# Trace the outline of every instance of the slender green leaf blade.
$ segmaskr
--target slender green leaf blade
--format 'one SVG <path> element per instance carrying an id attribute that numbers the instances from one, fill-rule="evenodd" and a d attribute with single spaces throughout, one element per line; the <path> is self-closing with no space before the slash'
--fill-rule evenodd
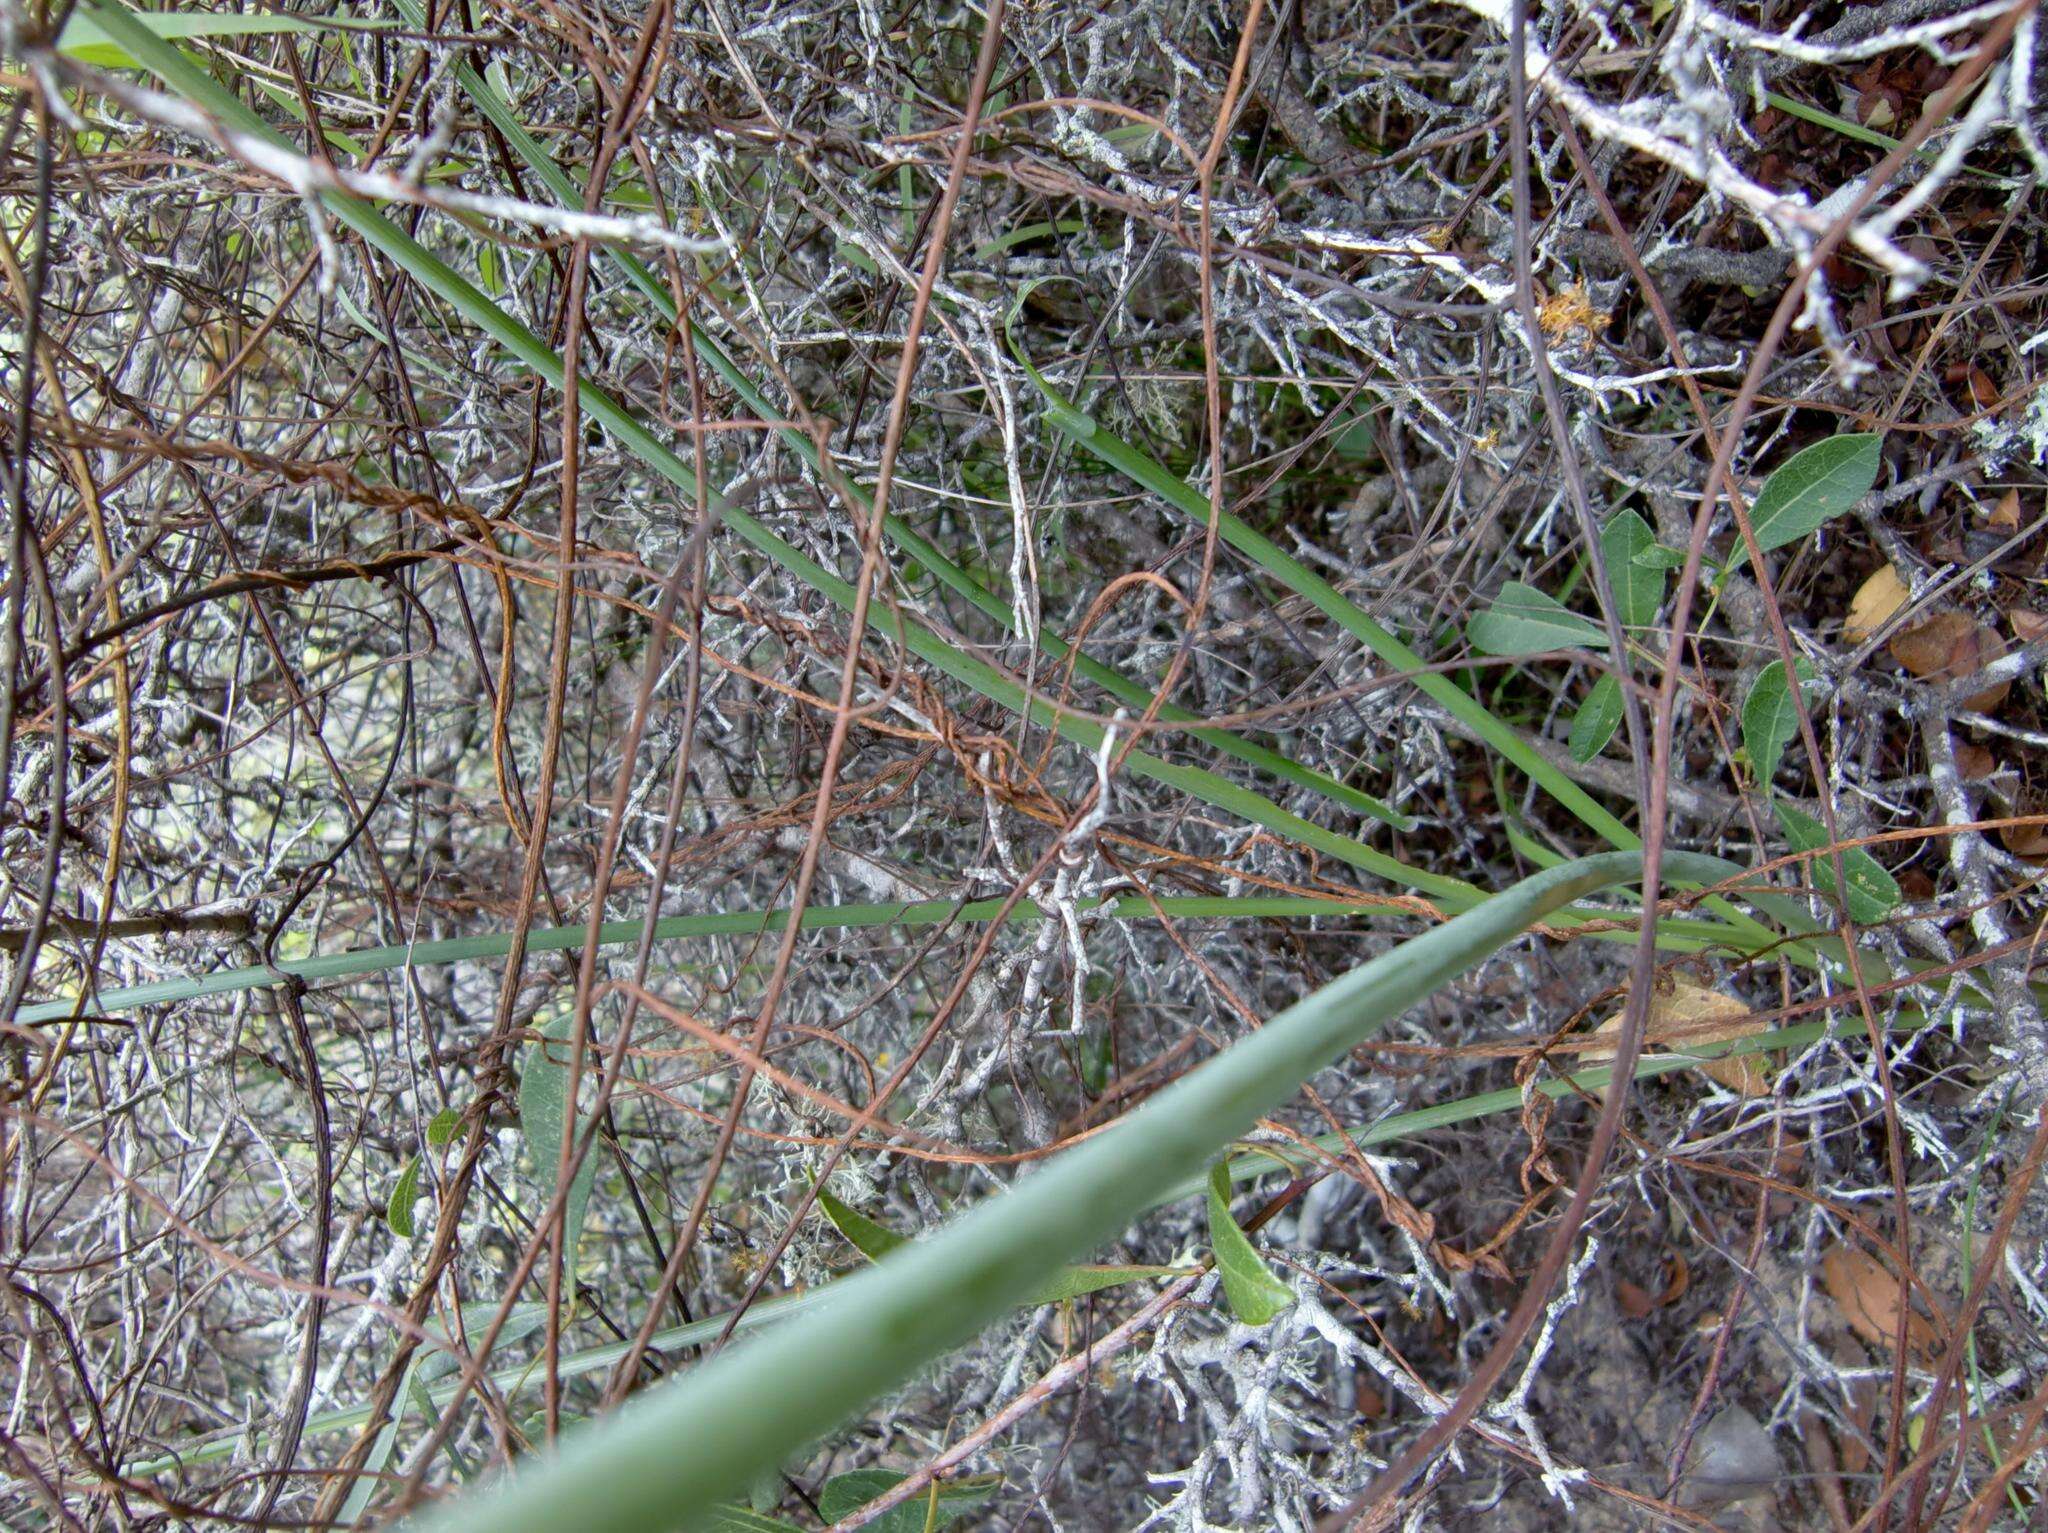
<path id="1" fill-rule="evenodd" d="M 1873 433 L 1846 433 L 1822 441 L 1800 451 L 1769 475 L 1750 508 L 1750 520 L 1759 548 L 1766 551 L 1801 538 L 1852 508 L 1874 486 L 1880 465 L 1881 436 Z"/>
<path id="2" fill-rule="evenodd" d="M 304 34 L 339 28 L 374 30 L 388 28 L 393 23 L 376 19 L 317 18 L 285 14 L 189 12 L 145 13 L 136 14 L 136 20 L 158 38 L 169 41 L 205 40 L 282 33 Z M 137 63 L 127 51 L 112 41 L 90 15 L 74 14 L 56 43 L 59 51 L 100 68 L 129 68 Z"/>
<path id="3" fill-rule="evenodd" d="M 1843 849 L 1841 859 L 1847 887 L 1844 891 L 1835 881 L 1830 857 L 1823 855 L 1813 859 L 1815 882 L 1835 886 L 1842 895 L 1851 918 L 1862 925 L 1883 921 L 1901 900 L 1901 889 L 1889 873 L 1864 847 Z M 1815 852 L 1830 846 L 1830 841 L 1823 823 L 1779 800 L 1773 805 L 1789 844 L 1797 852 Z"/>
<path id="4" fill-rule="evenodd" d="M 1295 1302 L 1292 1290 L 1273 1274 L 1229 1211 L 1229 1179 L 1225 1164 L 1221 1160 L 1212 1168 L 1207 1195 L 1208 1220 L 1212 1247 L 1225 1293 L 1235 1317 L 1248 1325 L 1261 1326 L 1271 1321 Z"/>
<path id="5" fill-rule="evenodd" d="M 1518 581 L 1508 582 L 1485 610 L 1468 620 L 1467 637 L 1473 648 L 1489 655 L 1514 656 L 1575 647 L 1605 646 L 1603 630 L 1589 619 L 1574 613 L 1542 591 Z"/>
<path id="6" fill-rule="evenodd" d="M 430 1121 L 426 1129 L 426 1138 L 429 1145 L 437 1148 L 444 1147 L 453 1142 L 460 1125 L 461 1117 L 460 1111 L 451 1106 L 440 1109 Z"/>
<path id="7" fill-rule="evenodd" d="M 1597 679 L 1575 716 L 1569 735 L 1569 749 L 1574 760 L 1583 763 L 1598 755 L 1612 738 L 1623 719 L 1623 696 L 1620 682 L 1611 672 Z"/>

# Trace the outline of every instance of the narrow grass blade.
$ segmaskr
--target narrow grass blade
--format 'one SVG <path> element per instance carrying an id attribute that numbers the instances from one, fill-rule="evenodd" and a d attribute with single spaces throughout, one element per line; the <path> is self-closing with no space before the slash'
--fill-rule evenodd
<path id="1" fill-rule="evenodd" d="M 1309 1143 L 1328 1156 L 1397 1143 L 1446 1127 L 1522 1110 L 1526 1095 L 1517 1087 L 1474 1094 L 1322 1135 Z M 1823 1037 L 1830 1024 L 1819 1019 L 1692 1051 L 1648 1054 L 1636 1062 L 1634 1079 L 1648 1080 L 1694 1068 L 1717 1057 L 1801 1049 Z M 123 1466 L 128 1475 L 148 1475 L 220 1461 L 263 1443 L 238 1427 L 196 1439 L 180 1454 Z M 1282 1171 L 1290 1175 L 1314 1165 L 1314 1158 L 1293 1146 L 1263 1144 L 1232 1156 L 1226 1163 L 1232 1184 L 1247 1184 Z M 737 1318 L 736 1330 L 744 1334 L 793 1317 L 833 1296 L 829 1284 L 795 1295 L 761 1300 Z M 1598 1095 L 1612 1081 L 1612 1067 L 1598 1064 L 1536 1083 L 1533 1090 L 1551 1100 Z M 657 1332 L 652 1345 L 665 1352 L 679 1351 L 717 1337 L 731 1318 L 729 1311 Z M 626 1342 L 563 1353 L 559 1376 L 572 1379 L 611 1368 L 626 1353 Z M 304 1429 L 308 1438 L 359 1429 L 368 1422 L 367 1408 L 338 1408 L 312 1416 Z M 542 1373 L 523 1362 L 492 1371 L 492 1387 L 511 1397 L 538 1383 Z M 1197 1172 L 1164 1194 L 1155 1206 L 1203 1195 L 1207 1177 Z M 1924 1011 L 1904 1008 L 1891 1019 L 1890 1031 L 1903 1034 L 1927 1025 Z M 425 1391 L 428 1404 L 445 1403 L 452 1395 L 452 1384 Z"/>
<path id="2" fill-rule="evenodd" d="M 1414 820 L 1374 796 L 1229 730 L 1195 731 L 1217 750 L 1399 829 L 1413 829 Z M 455 79 L 552 194 L 565 206 L 581 207 L 586 191 L 582 180 L 552 158 L 489 80 L 467 63 L 457 63 Z M 883 528 L 892 542 L 985 617 L 1015 632 L 1015 618 L 1009 603 L 983 585 L 898 514 L 888 514 Z M 710 332 L 692 320 L 688 334 L 699 356 L 761 420 L 778 421 L 783 415 Z M 671 326 L 682 322 L 673 295 L 657 274 L 629 251 L 608 247 L 605 254 Z M 868 493 L 842 475 L 827 473 L 813 438 L 793 425 L 777 428 L 783 444 L 822 479 L 846 495 L 863 520 L 873 508 Z M 1076 673 L 1140 712 L 1151 704 L 1153 693 L 1110 667 L 1083 654 L 1073 656 Z M 1039 646 L 1056 661 L 1066 662 L 1074 648 L 1055 630 L 1041 629 Z M 394 0 L 412 26 L 425 26 L 425 15 L 417 0 Z M 1190 723 L 1197 715 L 1169 704 L 1158 715 L 1169 723 Z"/>
<path id="3" fill-rule="evenodd" d="M 25 1024 L 55 1020 L 86 1012 L 107 1013 L 272 987 L 296 978 L 311 981 L 504 957 L 512 948 L 510 931 L 351 950 L 267 966 L 250 966 L 105 990 L 86 997 L 42 1001 L 22 1008 L 17 1019 Z M 1159 896 L 1158 913 L 1175 920 L 1299 919 L 1406 913 L 1379 900 L 1350 901 L 1303 896 Z M 801 923 L 804 930 L 831 931 L 993 920 L 1002 910 L 1003 900 L 945 901 L 807 906 Z M 656 940 L 755 935 L 781 926 L 789 910 L 780 908 L 661 918 L 655 924 Z M 1686 952 L 1739 942 L 1741 931 L 1706 920 L 1667 920 L 1661 923 L 1660 947 Z M 588 929 L 581 923 L 530 929 L 525 942 L 530 953 L 578 949 Z M 1149 920 L 1155 917 L 1149 901 L 1087 897 L 1075 901 L 1076 910 L 1100 910 L 1111 920 Z M 601 923 L 599 946 L 621 946 L 640 939 L 642 918 Z M 1046 910 L 1026 900 L 1012 909 L 1007 920 L 1030 923 L 1048 918 Z M 1444 904 L 1463 910 L 1479 903 L 1477 898 Z M 1586 919 L 1626 914 L 1612 911 L 1587 911 Z M 1631 933 L 1606 934 L 1634 940 Z"/>

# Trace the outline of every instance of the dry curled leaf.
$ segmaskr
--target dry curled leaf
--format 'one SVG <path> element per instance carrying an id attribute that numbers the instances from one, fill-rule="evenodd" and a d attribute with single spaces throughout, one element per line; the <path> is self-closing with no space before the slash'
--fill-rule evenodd
<path id="1" fill-rule="evenodd" d="M 1893 564 L 1886 563 L 1864 581 L 1852 598 L 1849 612 L 1843 626 L 1842 637 L 1846 643 L 1859 643 L 1871 636 L 1903 608 L 1910 598 L 1910 591 Z"/>
<path id="2" fill-rule="evenodd" d="M 1988 524 L 1994 529 L 2002 531 L 2017 531 L 2021 523 L 2019 490 L 2014 488 L 2007 491 L 1988 514 Z"/>
<path id="3" fill-rule="evenodd" d="M 2024 608 L 2011 608 L 2006 614 L 2016 636 L 2024 643 L 2031 643 L 2048 635 L 2048 614 Z"/>
<path id="4" fill-rule="evenodd" d="M 1853 1331 L 1865 1340 L 1891 1349 L 1898 1337 L 1900 1284 L 1898 1278 L 1879 1260 L 1858 1249 L 1838 1245 L 1822 1258 L 1822 1283 Z M 1924 1356 L 1934 1343 L 1934 1328 L 1926 1317 L 1909 1309 L 1906 1318 L 1908 1352 Z"/>
<path id="5" fill-rule="evenodd" d="M 2008 823 L 2000 825 L 1998 835 L 2007 852 L 2038 865 L 2048 862 L 2048 824 L 2034 823 Z"/>
<path id="6" fill-rule="evenodd" d="M 1660 1047 L 1674 1052 L 1698 1045 L 1727 1042 L 1756 1034 L 1763 1026 L 1741 1001 L 1683 979 L 1673 979 L 1667 988 L 1660 984 L 1652 999 L 1645 1031 L 1645 1051 Z M 1711 1079 L 1744 1096 L 1768 1095 L 1771 1086 L 1763 1060 L 1756 1054 L 1740 1054 L 1703 1061 L 1700 1067 Z M 1597 1027 L 1596 1034 L 1618 1033 L 1625 1012 L 1618 1012 Z M 1591 1059 L 1612 1058 L 1612 1045 L 1589 1044 L 1584 1053 Z"/>
<path id="7" fill-rule="evenodd" d="M 1659 1291 L 1653 1294 L 1646 1289 L 1626 1280 L 1618 1280 L 1616 1287 L 1617 1303 L 1630 1318 L 1643 1318 L 1654 1311 L 1674 1304 L 1688 1291 L 1690 1280 L 1689 1266 L 1682 1254 L 1676 1251 L 1668 1251 L 1664 1259 L 1664 1281 Z"/>
<path id="8" fill-rule="evenodd" d="M 1955 749 L 1956 764 L 1960 776 L 1967 781 L 1976 781 L 1991 777 L 1998 769 L 1997 760 L 1989 749 L 1972 743 L 1958 743 Z"/>
<path id="9" fill-rule="evenodd" d="M 1889 647 L 1893 657 L 1914 676 L 1937 684 L 1966 678 L 2007 653 L 2003 640 L 1992 630 L 1964 612 L 1940 613 L 1894 637 Z M 1963 706 L 1970 711 L 1988 714 L 1999 706 L 2010 690 L 2010 682 L 2001 682 L 1964 700 Z"/>

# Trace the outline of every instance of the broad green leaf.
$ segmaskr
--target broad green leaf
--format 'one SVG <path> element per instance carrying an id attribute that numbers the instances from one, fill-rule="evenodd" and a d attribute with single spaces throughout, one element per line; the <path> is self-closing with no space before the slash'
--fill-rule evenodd
<path id="1" fill-rule="evenodd" d="M 425 1132 L 429 1146 L 444 1147 L 453 1141 L 459 1128 L 461 1117 L 460 1111 L 453 1107 L 443 1107 L 430 1121 Z"/>
<path id="2" fill-rule="evenodd" d="M 528 1046 L 518 1092 L 521 1125 L 536 1181 L 552 1196 L 556 1189 L 564 1134 L 574 1132 L 567 1096 L 570 1057 L 569 1038 L 571 1019 L 563 1017 L 542 1030 L 542 1041 Z M 599 1160 L 595 1147 L 587 1154 L 565 1200 L 561 1245 L 564 1272 L 573 1273 L 590 1191 Z"/>
<path id="3" fill-rule="evenodd" d="M 1882 921 L 1898 905 L 1902 893 L 1893 878 L 1864 847 L 1843 849 L 1841 860 L 1848 887 L 1842 894 L 1851 918 L 1862 925 Z M 1814 818 L 1780 801 L 1773 806 L 1792 850 L 1811 853 L 1830 845 L 1825 827 Z M 1813 882 L 1824 885 L 1834 885 L 1832 858 L 1824 855 L 1812 858 Z"/>
<path id="4" fill-rule="evenodd" d="M 1575 716 L 1569 735 L 1569 748 L 1574 760 L 1584 763 L 1600 753 L 1619 727 L 1624 715 L 1622 688 L 1615 674 L 1607 673 L 1597 679 Z"/>
<path id="5" fill-rule="evenodd" d="M 988 1500 L 1002 1484 L 1000 1475 L 983 1475 L 937 1483 L 866 1526 L 875 1533 L 925 1533 L 927 1527 L 942 1528 Z M 843 1519 L 902 1482 L 907 1476 L 891 1471 L 874 1469 L 847 1472 L 829 1480 L 818 1494 L 819 1513 L 830 1522 Z"/>
<path id="6" fill-rule="evenodd" d="M 1652 544 L 1635 555 L 1633 562 L 1643 568 L 1666 571 L 1682 569 L 1687 556 L 1685 550 L 1674 549 L 1661 544 Z"/>
<path id="7" fill-rule="evenodd" d="M 821 1186 L 817 1191 L 816 1202 L 836 1229 L 870 1261 L 878 1261 L 894 1250 L 908 1243 L 905 1237 L 851 1208 Z"/>
<path id="8" fill-rule="evenodd" d="M 1827 439 L 1800 451 L 1769 475 L 1750 508 L 1750 520 L 1759 548 L 1766 551 L 1801 538 L 1852 508 L 1874 486 L 1880 465 L 1881 437 L 1872 433 L 1848 433 Z"/>
<path id="9" fill-rule="evenodd" d="M 1662 604 L 1667 579 L 1661 567 L 1643 564 L 1642 556 L 1658 547 L 1654 532 L 1640 514 L 1626 509 L 1612 517 L 1601 533 L 1601 547 L 1608 580 L 1616 600 L 1618 617 L 1624 628 L 1641 629 L 1653 623 Z"/>
<path id="10" fill-rule="evenodd" d="M 409 1157 L 388 1199 L 386 1213 L 386 1222 L 393 1234 L 402 1239 L 410 1240 L 415 1233 L 414 1206 L 418 1198 L 421 1169 L 419 1156 Z"/>
<path id="11" fill-rule="evenodd" d="M 1509 582 L 1488 608 L 1469 620 L 1466 634 L 1473 648 L 1483 653 L 1506 656 L 1540 653 L 1563 648 L 1605 646 L 1604 631 L 1589 619 L 1570 611 L 1550 596 L 1521 582 Z"/>
<path id="12" fill-rule="evenodd" d="M 1224 1162 L 1218 1161 L 1212 1169 L 1207 1192 L 1208 1219 L 1211 1243 L 1225 1293 L 1235 1317 L 1248 1325 L 1263 1326 L 1294 1303 L 1293 1291 L 1273 1274 L 1229 1211 L 1229 1178 Z"/>
<path id="13" fill-rule="evenodd" d="M 1744 702 L 1741 717 L 1743 743 L 1759 784 L 1769 786 L 1785 748 L 1798 733 L 1796 701 L 1787 680 L 1783 660 L 1772 660 L 1757 675 Z M 1798 666 L 1802 686 L 1813 682 L 1815 673 L 1811 664 L 1800 658 Z"/>
<path id="14" fill-rule="evenodd" d="M 1133 1265 L 1085 1264 L 1064 1268 L 1023 1302 L 1029 1306 L 1062 1302 L 1138 1280 L 1186 1275 L 1182 1268 Z M 822 1187 L 817 1192 L 817 1204 L 837 1230 L 870 1261 L 877 1261 L 910 1242 L 906 1237 L 854 1210 Z"/>

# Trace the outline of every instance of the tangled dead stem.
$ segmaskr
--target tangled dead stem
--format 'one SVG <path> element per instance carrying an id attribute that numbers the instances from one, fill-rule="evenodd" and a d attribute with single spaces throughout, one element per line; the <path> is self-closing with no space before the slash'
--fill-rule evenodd
<path id="1" fill-rule="evenodd" d="M 1888 985 L 1719 927 L 1663 958 L 1650 1029 L 1706 990 L 1723 1039 L 1819 1021 L 1796 1045 L 1639 1083 L 1605 1166 L 1585 1161 L 1597 1099 L 1537 1093 L 1576 1057 L 1564 1034 L 1621 1011 L 1634 912 L 1525 938 L 1319 1081 L 1264 1136 L 1308 1171 L 1262 1177 L 1238 1210 L 1297 1301 L 1263 1328 L 1234 1322 L 1212 1278 L 1147 1316 L 1157 1280 L 1020 1313 L 754 1493 L 760 1514 L 820 1527 L 853 1469 L 980 1475 L 942 1509 L 991 1528 L 1312 1528 L 1376 1483 L 1492 1347 L 1582 1174 L 1599 1193 L 1554 1294 L 1492 1399 L 1388 1514 L 1411 1528 L 2036 1526 L 2047 1365 L 2038 1127 L 2048 1047 L 2033 983 L 2044 734 L 2042 84 L 2032 5 L 1571 3 L 905 6 L 505 4 L 250 12 L 172 35 L 280 139 L 258 134 L 65 7 L 7 4 L 4 702 L 4 1521 L 15 1528 L 369 1524 L 482 1474 L 717 1344 L 718 1322 L 629 1360 L 594 1350 L 825 1280 L 859 1260 L 811 1188 L 902 1231 L 931 1227 L 1471 892 L 1649 826 L 1652 727 L 1671 724 L 1666 842 L 1758 865 L 1796 849 L 1772 801 L 1873 847 L 1898 897 L 1852 939 Z M 1705 559 L 1626 640 L 1635 712 L 1603 752 L 1567 742 L 1609 640 L 1510 663 L 1473 654 L 1463 625 L 1515 580 L 1594 613 L 1636 569 L 1586 557 L 1621 511 Z M 1797 449 L 1845 430 L 1883 433 L 1880 475 L 1852 512 L 1747 564 L 1734 506 Z M 1022 885 L 1044 918 L 1007 924 L 977 967 L 968 917 L 806 931 L 581 942 L 595 920 L 1000 897 Z M 114 990 L 344 951 L 558 927 L 568 936 L 489 955 L 127 1003 Z M 584 377 L 574 398 L 334 209 L 361 195 Z M 1286 558 L 1411 644 L 1518 740 L 1519 757 L 1308 597 Z M 1804 734 L 1759 781 L 1741 702 L 1787 644 L 1810 670 Z M 1154 897 L 1396 896 L 1362 915 L 1160 918 Z M 1208 1244 L 1195 1203 L 1157 1210 L 1099 1261 L 1199 1262 Z M 1489 1112 L 1307 1156 L 1305 1137 L 1506 1089 Z M 1794 920 L 1840 921 L 1824 860 L 1770 871 Z M 552 1201 L 569 1090 L 595 1132 L 587 1188 Z M 1147 689 L 1171 679 L 1174 702 L 1237 733 L 1144 730 Z M 832 592 L 867 552 L 880 572 L 859 629 Z M 1067 741 L 1014 710 L 1019 685 L 1082 720 Z M 448 1405 L 459 1355 L 490 1341 L 484 1382 Z M 1270 542 L 1213 537 L 1192 496 Z"/>

